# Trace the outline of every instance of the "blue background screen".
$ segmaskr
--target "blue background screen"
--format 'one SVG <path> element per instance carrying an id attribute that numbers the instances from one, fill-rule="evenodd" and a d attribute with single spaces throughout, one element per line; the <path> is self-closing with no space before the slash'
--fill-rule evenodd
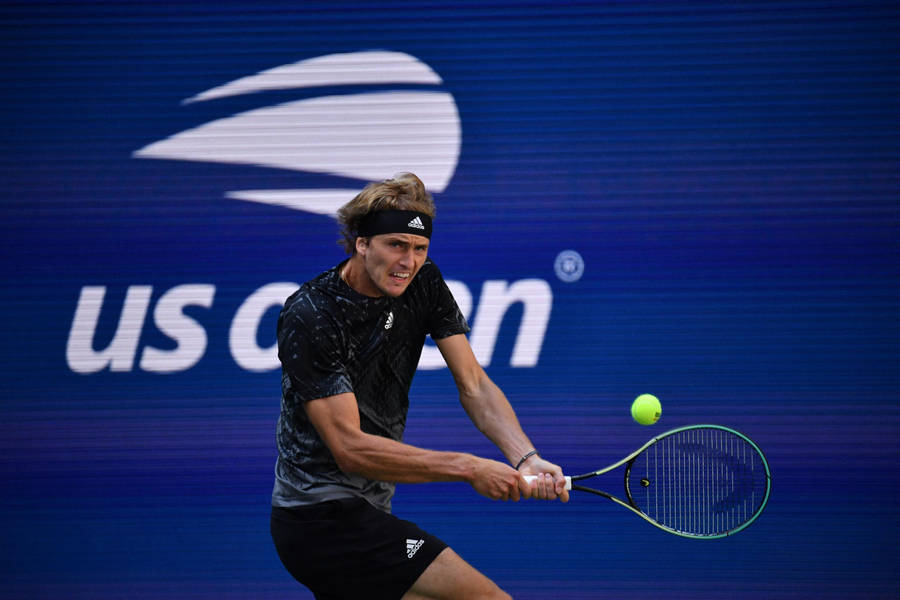
<path id="1" fill-rule="evenodd" d="M 718 423 L 746 433 L 766 452 L 773 474 L 772 500 L 759 520 L 735 537 L 705 543 L 668 535 L 603 499 L 575 495 L 570 503 L 492 503 L 461 482 L 398 486 L 393 512 L 432 532 L 517 598 L 882 598 L 898 596 L 900 393 L 900 108 L 900 14 L 895 3 L 767 2 L 725 3 L 330 2 L 2 3 L 2 231 L 0 457 L 2 553 L 0 595 L 10 598 L 311 598 L 280 565 L 267 531 L 281 383 L 274 334 L 279 302 L 301 283 L 343 260 L 333 211 L 370 181 L 413 170 L 432 189 L 438 208 L 431 253 L 472 325 L 470 340 L 490 376 L 506 393 L 541 454 L 576 474 L 616 461 L 657 433 L 692 423 Z M 451 376 L 429 340 L 412 390 L 407 443 L 503 459 L 464 415 Z M 630 400 L 644 392 L 662 399 L 663 418 L 650 428 L 630 420 Z"/>

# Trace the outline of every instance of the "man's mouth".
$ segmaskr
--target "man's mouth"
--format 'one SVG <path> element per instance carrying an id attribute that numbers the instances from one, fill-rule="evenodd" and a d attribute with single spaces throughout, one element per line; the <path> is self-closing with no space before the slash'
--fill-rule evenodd
<path id="1" fill-rule="evenodd" d="M 393 272 L 389 274 L 393 278 L 401 280 L 408 280 L 411 275 L 411 273 L 407 272 Z"/>

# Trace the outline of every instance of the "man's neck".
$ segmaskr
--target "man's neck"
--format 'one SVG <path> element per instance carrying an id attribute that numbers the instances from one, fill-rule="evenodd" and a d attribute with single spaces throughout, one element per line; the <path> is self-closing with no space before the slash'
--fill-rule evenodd
<path id="1" fill-rule="evenodd" d="M 341 268 L 339 274 L 341 279 L 353 290 L 363 295 L 374 298 L 382 297 L 383 295 L 371 281 L 366 271 L 362 260 L 362 256 L 358 254 L 354 254 Z"/>

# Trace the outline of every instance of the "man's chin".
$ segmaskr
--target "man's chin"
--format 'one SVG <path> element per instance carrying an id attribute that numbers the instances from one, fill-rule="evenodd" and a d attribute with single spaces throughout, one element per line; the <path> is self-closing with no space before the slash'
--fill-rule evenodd
<path id="1" fill-rule="evenodd" d="M 398 289 L 398 288 L 394 286 L 390 286 L 390 287 L 381 291 L 386 295 L 392 297 L 399 297 L 405 293 L 407 286 L 403 286 L 402 289 Z"/>
<path id="2" fill-rule="evenodd" d="M 411 280 L 411 278 L 403 283 L 391 281 L 385 286 L 381 288 L 382 293 L 389 296 L 394 297 L 398 297 L 404 293 L 408 287 Z"/>

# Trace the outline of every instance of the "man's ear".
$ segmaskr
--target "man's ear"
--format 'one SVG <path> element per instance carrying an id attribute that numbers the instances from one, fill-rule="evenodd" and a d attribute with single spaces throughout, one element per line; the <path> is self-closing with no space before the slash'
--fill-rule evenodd
<path id="1" fill-rule="evenodd" d="M 369 244 L 369 238 L 363 237 L 357 237 L 355 241 L 355 248 L 357 253 L 364 256 Z"/>

